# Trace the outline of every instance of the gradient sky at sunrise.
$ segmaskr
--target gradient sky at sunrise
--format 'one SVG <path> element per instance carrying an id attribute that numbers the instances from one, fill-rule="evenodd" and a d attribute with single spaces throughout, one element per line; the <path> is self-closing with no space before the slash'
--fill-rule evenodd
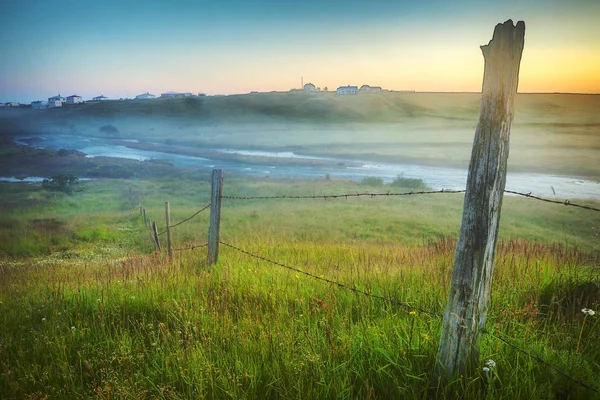
<path id="1" fill-rule="evenodd" d="M 338 86 L 370 84 L 394 90 L 439 91 L 481 91 L 483 60 L 479 46 L 489 42 L 495 25 L 508 19 L 526 21 L 526 31 L 519 86 L 519 92 L 600 92 L 600 0 L 510 0 L 502 1 L 462 0 L 405 1 L 399 0 L 206 0 L 137 1 L 115 0 L 90 1 L 5 0 L 0 3 L 0 101 L 28 102 L 58 94 L 80 94 L 86 99 L 102 94 L 112 98 L 131 97 L 144 92 L 159 94 L 168 90 L 226 94 L 276 90 L 283 91 L 300 86 L 301 78 L 322 88 L 334 89 Z"/>

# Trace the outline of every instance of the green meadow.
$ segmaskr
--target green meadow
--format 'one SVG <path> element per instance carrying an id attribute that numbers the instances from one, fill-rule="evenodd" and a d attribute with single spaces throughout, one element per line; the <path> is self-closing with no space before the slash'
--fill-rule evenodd
<path id="1" fill-rule="evenodd" d="M 170 261 L 164 251 L 156 253 L 139 210 L 141 205 L 162 232 L 165 226 L 164 201 L 170 201 L 172 225 L 185 219 L 209 203 L 209 174 L 199 179 L 102 179 L 77 183 L 71 194 L 44 190 L 41 184 L 0 183 L 0 391 L 2 399 L 91 398 L 339 399 L 448 398 L 523 399 L 595 399 L 600 395 L 486 333 L 481 340 L 481 371 L 442 386 L 432 381 L 443 310 L 448 292 L 462 208 L 463 194 L 437 194 L 329 199 L 280 199 L 246 200 L 222 199 L 221 241 L 294 269 L 270 263 L 221 245 L 218 264 L 206 266 L 206 247 L 176 251 Z M 598 316 L 585 316 L 581 308 L 600 309 L 600 213 L 508 195 L 504 199 L 487 330 L 536 355 L 572 377 L 600 389 L 600 327 Z M 400 193 L 415 190 L 415 182 L 399 179 L 393 186 L 371 178 L 364 181 L 252 179 L 226 175 L 223 196 L 317 195 L 373 192 Z M 174 248 L 179 249 L 207 242 L 208 210 L 172 230 Z M 598 201 L 572 200 L 598 208 Z M 388 300 L 357 293 L 350 287 Z M 324 279 L 338 282 L 347 288 L 328 283 Z"/>

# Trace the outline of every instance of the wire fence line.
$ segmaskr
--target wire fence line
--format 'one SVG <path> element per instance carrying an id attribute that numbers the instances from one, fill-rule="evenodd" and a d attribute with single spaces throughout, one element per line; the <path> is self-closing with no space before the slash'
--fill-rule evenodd
<path id="1" fill-rule="evenodd" d="M 257 196 L 221 196 L 222 199 L 239 200 L 255 200 L 278 199 L 334 199 L 360 197 L 380 197 L 385 196 L 392 197 L 416 195 L 435 194 L 446 194 L 465 193 L 467 190 L 458 190 L 442 189 L 437 191 L 416 191 L 393 193 L 394 192 L 379 193 L 365 192 L 325 195 L 289 195 Z M 533 195 L 530 193 L 525 193 L 509 190 L 504 190 L 504 192 L 545 202 L 580 208 L 600 212 L 600 208 L 574 203 L 567 199 L 563 201 L 548 199 Z"/>
<path id="2" fill-rule="evenodd" d="M 572 203 L 567 199 L 563 201 L 559 201 L 550 199 L 543 198 L 535 196 L 530 193 L 522 193 L 514 191 L 506 190 L 505 189 L 505 193 L 508 193 L 525 197 L 545 202 L 557 204 L 561 204 L 567 206 L 571 206 L 589 210 L 596 211 L 600 211 L 600 208 L 593 207 L 574 203 Z"/>
<path id="3" fill-rule="evenodd" d="M 372 192 L 338 194 L 326 195 L 287 195 L 261 196 L 222 196 L 221 199 L 247 200 L 268 199 L 325 199 L 323 200 L 332 199 L 359 197 L 366 197 L 397 196 L 420 195 L 426 194 L 447 193 L 462 193 L 466 190 L 454 190 L 443 189 L 436 191 L 415 191 L 399 193 L 394 193 L 390 192 L 384 193 L 370 193 Z"/>
<path id="4" fill-rule="evenodd" d="M 234 245 L 221 241 L 217 239 L 218 243 L 250 257 L 287 269 L 333 286 L 342 289 L 371 298 L 383 301 L 400 307 L 412 313 L 416 311 L 439 318 L 443 317 L 443 314 L 401 301 L 394 298 L 371 293 L 370 291 L 358 288 L 354 285 L 350 286 L 341 282 L 306 271 L 262 256 L 248 251 Z M 373 198 L 387 196 L 389 197 L 449 193 L 465 193 L 467 190 L 451 190 L 444 189 L 436 191 L 414 191 L 399 193 L 374 193 L 360 192 L 340 194 L 322 195 L 289 195 L 259 196 L 220 196 L 213 198 L 213 202 L 221 199 L 242 200 L 291 199 L 344 199 L 363 197 Z M 596 393 L 600 393 L 600 391 L 592 385 L 573 377 L 563 370 L 553 365 L 539 356 L 528 351 L 516 345 L 503 336 L 485 330 L 482 332 L 502 342 L 515 350 L 528 356 L 539 363 L 551 369 L 580 386 Z M 581 208 L 593 211 L 600 211 L 599 208 L 580 204 L 572 203 L 568 200 L 561 201 L 543 198 L 527 193 L 506 190 L 503 192 L 545 202 Z M 157 235 L 155 230 L 156 243 L 158 241 L 157 236 L 166 233 L 169 229 L 187 222 L 211 206 L 210 202 L 209 204 L 197 211 L 189 217 L 175 224 L 171 225 Z M 210 243 L 202 243 L 180 248 L 172 249 L 174 251 L 185 251 L 203 247 L 208 247 Z"/>
<path id="5" fill-rule="evenodd" d="M 269 263 L 304 275 L 312 278 L 335 286 L 341 289 L 345 289 L 364 296 L 376 299 L 396 305 L 410 311 L 416 311 L 436 317 L 441 318 L 443 314 L 425 309 L 388 297 L 378 295 L 353 287 L 344 284 L 340 282 L 311 273 L 267 258 L 250 252 L 233 245 L 220 241 L 219 243 L 225 246 L 256 259 L 258 259 Z M 574 377 L 540 357 L 516 345 L 501 335 L 492 333 L 486 330 L 482 332 L 504 343 L 515 350 L 528 356 L 539 363 L 544 365 L 552 369 L 580 386 L 596 393 L 600 393 L 600 391 L 593 386 Z"/>
<path id="6" fill-rule="evenodd" d="M 200 209 L 193 214 L 189 217 L 175 224 L 170 225 L 167 229 L 165 229 L 159 233 L 158 234 L 159 236 L 167 232 L 168 228 L 173 228 L 187 222 L 199 214 L 207 209 L 212 205 L 209 203 L 204 207 Z"/>

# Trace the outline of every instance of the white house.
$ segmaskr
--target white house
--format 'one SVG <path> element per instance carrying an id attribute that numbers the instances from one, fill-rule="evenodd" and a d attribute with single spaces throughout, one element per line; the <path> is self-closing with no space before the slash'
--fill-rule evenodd
<path id="1" fill-rule="evenodd" d="M 16 102 L 9 102 L 5 103 L 5 106 L 8 107 L 19 107 L 20 105 L 20 103 Z"/>
<path id="2" fill-rule="evenodd" d="M 156 97 L 155 95 L 148 93 L 150 92 L 145 92 L 147 93 L 141 94 L 136 96 L 136 99 L 155 99 Z"/>
<path id="3" fill-rule="evenodd" d="M 169 92 L 162 93 L 160 97 L 163 98 L 174 98 L 191 97 L 194 95 L 193 94 L 189 92 L 182 93 L 180 92 L 169 91 Z"/>
<path id="4" fill-rule="evenodd" d="M 102 95 L 100 96 L 94 97 L 93 100 L 96 101 L 104 101 L 108 100 L 108 97 L 106 97 Z"/>
<path id="5" fill-rule="evenodd" d="M 59 101 L 62 104 L 60 105 L 61 107 L 63 102 L 64 103 L 65 102 L 65 98 L 61 96 L 60 97 L 60 93 L 59 95 L 48 98 L 48 102 L 49 104 L 56 101 Z"/>
<path id="6" fill-rule="evenodd" d="M 316 91 L 316 89 L 315 85 L 311 83 L 308 83 L 303 86 L 305 92 L 311 92 Z"/>
<path id="7" fill-rule="evenodd" d="M 31 103 L 32 110 L 33 109 L 43 109 L 47 108 L 47 103 L 46 103 L 42 101 L 35 101 Z"/>
<path id="8" fill-rule="evenodd" d="M 349 86 L 342 86 L 338 87 L 336 92 L 337 92 L 338 95 L 356 95 L 358 92 L 358 88 L 357 86 L 353 86 L 347 85 Z"/>
<path id="9" fill-rule="evenodd" d="M 81 96 L 75 95 L 71 95 L 66 98 L 66 103 L 69 104 L 76 104 L 83 103 L 83 100 Z"/>
<path id="10" fill-rule="evenodd" d="M 47 108 L 49 108 L 62 107 L 63 103 L 62 101 L 56 99 L 54 100 L 49 100 L 47 104 Z"/>
<path id="11" fill-rule="evenodd" d="M 372 86 L 368 85 L 364 84 L 366 85 L 362 85 L 360 89 L 358 90 L 362 93 L 381 92 L 382 88 L 379 86 Z"/>

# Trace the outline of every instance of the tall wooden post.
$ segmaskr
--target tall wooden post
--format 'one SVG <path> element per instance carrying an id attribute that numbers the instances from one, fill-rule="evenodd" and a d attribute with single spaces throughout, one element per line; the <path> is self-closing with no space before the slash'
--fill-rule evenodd
<path id="1" fill-rule="evenodd" d="M 172 249 L 170 223 L 170 206 L 168 201 L 166 201 L 165 204 L 166 229 L 167 242 L 168 256 L 170 260 L 172 257 Z"/>
<path id="2" fill-rule="evenodd" d="M 479 362 L 479 339 L 485 325 L 489 299 L 500 213 L 505 185 L 511 123 L 514 116 L 514 101 L 517 90 L 520 62 L 524 44 L 525 24 L 521 20 L 514 27 L 511 19 L 496 26 L 492 38 L 488 45 L 481 46 L 485 62 L 479 122 L 475 134 L 467 182 L 460 234 L 455 256 L 451 287 L 445 310 L 440 342 L 438 350 L 435 377 L 446 382 L 458 373 L 467 374 L 473 373 Z"/>
<path id="3" fill-rule="evenodd" d="M 143 216 L 144 224 L 147 225 L 148 223 L 146 212 L 146 210 L 147 209 L 143 208 L 143 214 L 142 212 Z"/>
<path id="4" fill-rule="evenodd" d="M 211 181 L 211 201 L 210 222 L 208 238 L 208 249 L 207 264 L 210 265 L 216 264 L 218 260 L 219 242 L 220 218 L 221 201 L 223 180 L 223 175 L 222 170 L 213 170 Z"/>

